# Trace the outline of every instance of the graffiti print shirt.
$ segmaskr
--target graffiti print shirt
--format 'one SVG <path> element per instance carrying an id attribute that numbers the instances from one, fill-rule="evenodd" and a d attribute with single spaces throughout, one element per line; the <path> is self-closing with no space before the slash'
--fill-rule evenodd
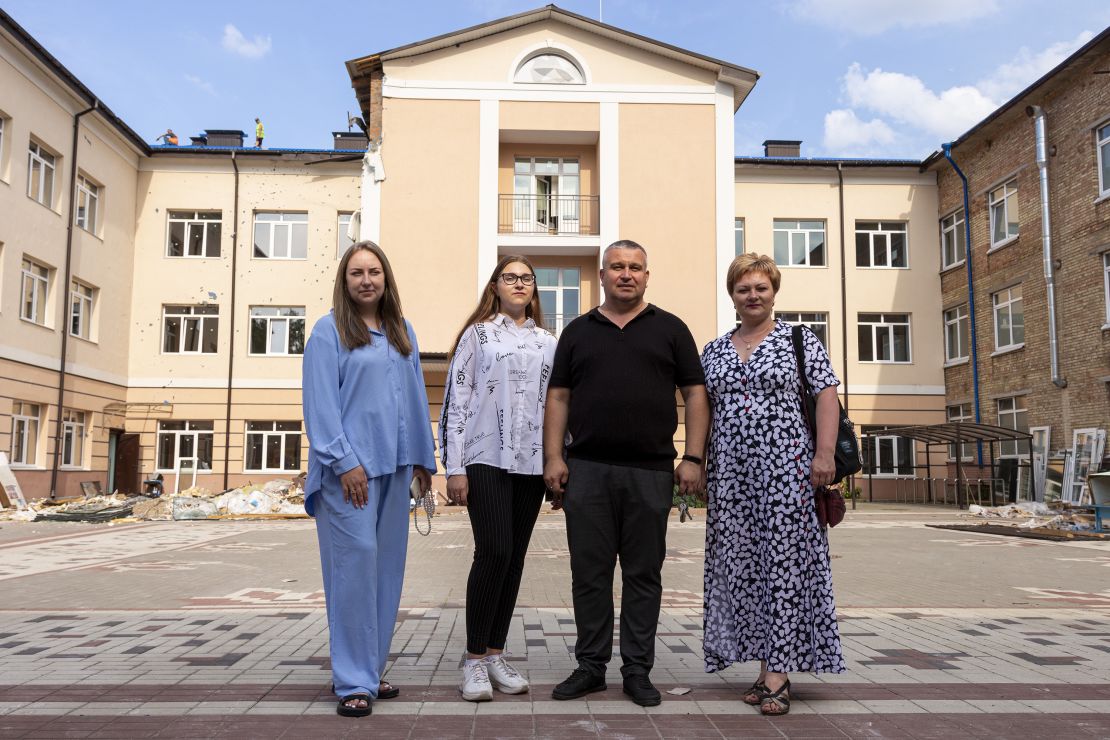
<path id="1" fill-rule="evenodd" d="M 529 319 L 520 327 L 506 315 L 500 314 L 492 320 L 475 324 L 465 331 L 453 356 L 448 374 L 440 423 L 441 456 L 447 475 L 465 474 L 465 466 L 472 464 L 485 464 L 503 469 L 511 473 L 535 475 L 543 474 L 542 433 L 545 399 L 556 343 L 555 337 Z"/>

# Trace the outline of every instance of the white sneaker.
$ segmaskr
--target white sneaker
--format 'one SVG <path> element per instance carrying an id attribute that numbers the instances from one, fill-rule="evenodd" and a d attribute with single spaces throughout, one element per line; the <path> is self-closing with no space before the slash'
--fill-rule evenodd
<path id="1" fill-rule="evenodd" d="M 486 665 L 483 661 L 477 660 L 468 664 L 464 662 L 462 679 L 458 687 L 464 700 L 476 702 L 493 700 L 493 693 Z"/>
<path id="2" fill-rule="evenodd" d="M 489 680 L 496 689 L 507 694 L 518 694 L 527 692 L 529 688 L 528 681 L 498 653 L 487 657 L 482 660 L 486 667 Z"/>

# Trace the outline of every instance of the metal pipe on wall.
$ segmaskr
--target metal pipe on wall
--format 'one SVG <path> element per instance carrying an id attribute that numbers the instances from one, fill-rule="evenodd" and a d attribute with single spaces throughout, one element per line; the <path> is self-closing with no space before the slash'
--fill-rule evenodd
<path id="1" fill-rule="evenodd" d="M 239 194 L 240 174 L 235 151 L 231 151 L 231 162 L 234 172 L 234 187 L 231 242 L 231 277 L 229 319 L 229 355 L 227 377 L 225 425 L 225 439 L 223 485 L 224 490 L 229 489 L 229 464 L 232 404 L 232 390 L 234 363 L 234 341 L 236 302 L 237 238 L 239 219 Z M 245 443 L 243 449 L 245 455 L 246 447 Z"/>

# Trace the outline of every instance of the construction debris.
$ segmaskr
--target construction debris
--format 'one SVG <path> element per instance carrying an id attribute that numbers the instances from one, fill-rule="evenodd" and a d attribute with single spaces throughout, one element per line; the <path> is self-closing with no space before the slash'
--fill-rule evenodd
<path id="1" fill-rule="evenodd" d="M 985 507 L 971 504 L 961 516 L 981 520 L 990 520 L 993 524 L 1028 530 L 1047 530 L 1063 532 L 1086 532 L 1093 531 L 1095 526 L 1095 516 L 1083 510 L 1074 510 L 1067 504 L 1055 502 L 1051 505 L 1039 502 L 1030 502 L 1026 501 L 994 507 Z"/>

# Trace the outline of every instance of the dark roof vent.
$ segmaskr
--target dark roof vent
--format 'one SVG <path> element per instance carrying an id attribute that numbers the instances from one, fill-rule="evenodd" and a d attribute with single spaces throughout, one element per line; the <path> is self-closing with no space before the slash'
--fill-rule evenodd
<path id="1" fill-rule="evenodd" d="M 796 158 L 800 157 L 800 147 L 802 142 L 799 140 L 765 140 L 763 144 L 765 152 L 764 157 L 789 157 Z"/>
<path id="2" fill-rule="evenodd" d="M 214 147 L 235 147 L 239 148 L 243 147 L 246 132 L 238 130 L 205 129 L 206 145 Z"/>
<path id="3" fill-rule="evenodd" d="M 339 150 L 350 150 L 365 151 L 368 147 L 369 140 L 366 134 L 361 132 L 332 132 L 334 149 Z"/>

